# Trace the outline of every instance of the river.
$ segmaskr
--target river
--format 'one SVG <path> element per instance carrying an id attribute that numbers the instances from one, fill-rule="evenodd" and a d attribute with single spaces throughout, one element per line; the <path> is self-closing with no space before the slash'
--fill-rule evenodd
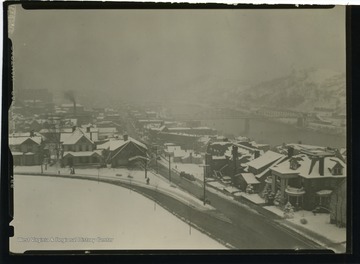
<path id="1" fill-rule="evenodd" d="M 248 133 L 244 135 L 245 125 L 245 121 L 242 119 L 224 119 L 222 120 L 202 120 L 202 125 L 214 128 L 218 130 L 219 134 L 239 136 L 246 136 L 260 143 L 266 143 L 275 146 L 284 143 L 298 143 L 300 140 L 302 144 L 306 144 L 342 148 L 346 146 L 346 140 L 343 136 L 327 134 L 298 128 L 294 126 L 263 119 L 259 120 L 259 119 L 250 120 L 250 125 Z"/>
<path id="2" fill-rule="evenodd" d="M 346 137 L 339 135 L 335 135 L 298 128 L 294 126 L 264 119 L 254 119 L 250 120 L 250 126 L 247 134 L 244 133 L 245 127 L 245 123 L 244 119 L 208 119 L 204 120 L 201 120 L 202 125 L 216 129 L 218 133 L 223 135 L 246 136 L 260 143 L 266 143 L 275 146 L 284 143 L 298 143 L 300 140 L 302 144 L 318 145 L 338 148 L 342 148 L 346 147 Z M 208 106 L 192 104 L 188 104 L 183 102 L 172 102 L 166 106 L 166 107 L 171 115 L 182 115 L 193 116 L 197 113 L 208 113 L 217 108 L 215 107 L 211 108 Z M 226 109 L 231 112 L 231 109 Z"/>

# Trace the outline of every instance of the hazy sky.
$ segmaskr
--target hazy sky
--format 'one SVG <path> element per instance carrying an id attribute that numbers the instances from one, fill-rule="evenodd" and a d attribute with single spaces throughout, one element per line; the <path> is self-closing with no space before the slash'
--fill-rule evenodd
<path id="1" fill-rule="evenodd" d="M 254 83 L 288 74 L 292 68 L 325 68 L 341 72 L 345 72 L 345 9 L 340 7 L 330 10 L 179 10 L 24 10 L 19 5 L 16 11 L 15 29 L 12 36 L 14 48 L 15 72 L 16 76 L 15 84 L 18 89 L 30 88 L 47 88 L 51 90 L 74 90 L 79 94 L 94 90 L 102 90 L 101 95 L 120 96 L 125 99 L 137 96 L 148 97 L 167 91 L 175 90 L 200 79 L 236 80 L 241 84 Z"/>

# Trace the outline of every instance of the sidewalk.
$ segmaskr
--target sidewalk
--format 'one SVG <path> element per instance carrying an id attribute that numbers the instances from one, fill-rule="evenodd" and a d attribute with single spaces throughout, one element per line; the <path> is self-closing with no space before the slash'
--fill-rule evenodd
<path id="1" fill-rule="evenodd" d="M 337 226 L 330 223 L 328 214 L 318 214 L 314 215 L 312 212 L 306 211 L 299 211 L 294 213 L 294 218 L 290 219 L 284 219 L 283 215 L 283 211 L 275 206 L 265 206 L 255 201 L 258 199 L 249 199 L 249 195 L 242 195 L 239 200 L 246 201 L 246 204 L 265 215 L 272 218 L 276 223 L 289 229 L 329 249 L 333 250 L 337 253 L 346 253 L 346 228 L 338 228 Z M 304 218 L 307 220 L 307 224 L 301 224 L 300 219 Z"/>

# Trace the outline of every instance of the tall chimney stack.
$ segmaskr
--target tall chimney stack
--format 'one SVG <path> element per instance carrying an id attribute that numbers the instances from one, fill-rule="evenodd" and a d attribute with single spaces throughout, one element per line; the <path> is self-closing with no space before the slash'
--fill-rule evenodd
<path id="1" fill-rule="evenodd" d="M 128 140 L 128 135 L 126 134 L 124 135 L 123 136 L 123 140 L 126 141 Z"/>
<path id="2" fill-rule="evenodd" d="M 74 99 L 73 103 L 74 113 L 74 117 L 76 117 L 76 102 Z"/>

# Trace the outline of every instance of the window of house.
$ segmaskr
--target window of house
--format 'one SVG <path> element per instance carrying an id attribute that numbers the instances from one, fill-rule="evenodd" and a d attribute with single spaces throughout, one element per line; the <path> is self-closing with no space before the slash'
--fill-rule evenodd
<path id="1" fill-rule="evenodd" d="M 331 174 L 336 175 L 341 175 L 342 173 L 342 168 L 340 167 L 336 167 L 334 168 L 333 169 L 333 173 Z"/>

